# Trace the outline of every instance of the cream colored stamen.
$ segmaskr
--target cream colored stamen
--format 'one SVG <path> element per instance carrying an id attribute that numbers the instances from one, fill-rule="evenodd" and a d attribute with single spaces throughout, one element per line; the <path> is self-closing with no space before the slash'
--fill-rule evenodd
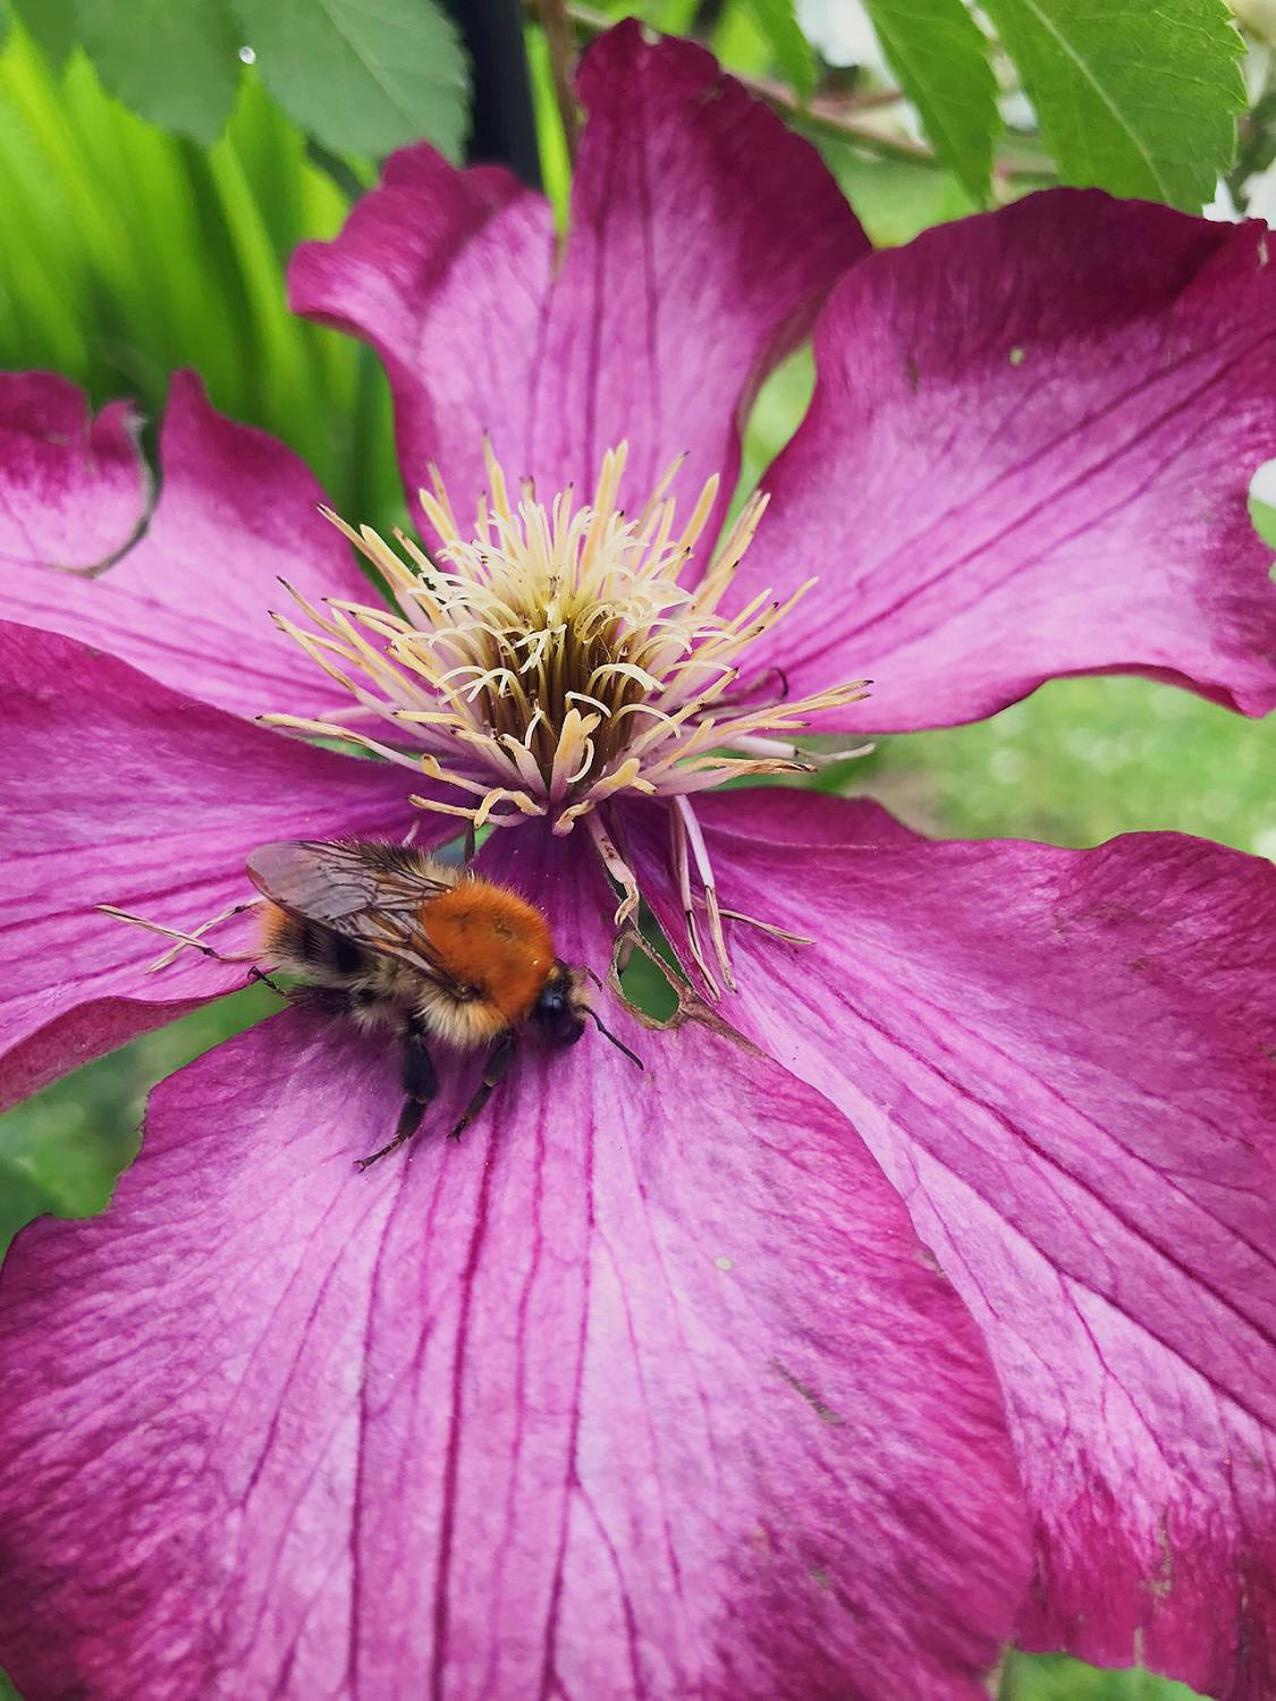
<path id="1" fill-rule="evenodd" d="M 436 468 L 420 500 L 440 543 L 433 555 L 399 532 L 395 548 L 367 526 L 356 530 L 326 509 L 327 516 L 377 570 L 395 600 L 392 608 L 331 599 L 316 607 L 293 592 L 307 623 L 275 615 L 276 623 L 355 698 L 356 709 L 325 721 L 262 717 L 286 732 L 344 740 L 420 773 L 456 796 L 412 799 L 422 807 L 480 826 L 507 826 L 540 815 L 561 835 L 587 819 L 596 849 L 623 896 L 618 921 L 631 917 L 639 898 L 631 870 L 596 812 L 624 794 L 670 799 L 672 850 L 693 955 L 713 987 L 695 913 L 699 905 L 722 982 L 733 985 L 708 853 L 690 805 L 695 794 L 741 776 L 807 772 L 826 761 L 792 742 L 815 715 L 864 697 L 867 681 L 855 681 L 797 700 L 750 701 L 745 653 L 784 618 L 815 582 L 810 579 L 785 599 L 765 591 L 728 618 L 718 610 L 765 511 L 767 497 L 753 496 L 696 584 L 682 582 L 718 498 L 718 479 L 708 480 L 680 531 L 670 490 L 680 463 L 672 464 L 636 518 L 618 506 L 627 448 L 606 452 L 591 503 L 576 507 L 570 488 L 545 505 L 525 482 L 517 502 L 489 446 L 485 452 L 488 485 L 473 529 L 463 529 Z M 346 724 L 352 718 L 385 723 L 382 739 Z"/>

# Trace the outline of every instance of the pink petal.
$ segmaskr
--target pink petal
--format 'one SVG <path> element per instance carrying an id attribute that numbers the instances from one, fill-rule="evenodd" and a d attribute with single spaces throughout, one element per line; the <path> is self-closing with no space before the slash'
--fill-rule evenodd
<path id="1" fill-rule="evenodd" d="M 0 373 L 0 586 L 10 564 L 38 563 L 52 567 L 78 569 L 98 568 L 126 546 L 143 520 L 147 492 L 144 467 L 136 445 L 136 420 L 128 403 L 111 404 L 95 420 L 81 391 L 66 379 L 43 373 Z"/>
<path id="2" fill-rule="evenodd" d="M 410 502 L 428 479 L 427 461 L 439 463 L 455 497 L 470 511 L 486 481 L 481 448 L 485 431 L 518 471 L 530 468 L 531 372 L 555 256 L 552 210 L 540 196 L 523 190 L 506 171 L 488 167 L 459 172 L 427 145 L 398 151 L 386 164 L 380 187 L 359 201 L 336 240 L 302 244 L 288 269 L 292 309 L 371 342 L 388 372 L 395 402 L 399 457 Z"/>
<path id="3" fill-rule="evenodd" d="M 859 806 L 846 804 L 843 848 L 770 843 L 771 792 L 729 798 L 736 832 L 707 828 L 722 903 L 817 938 L 799 950 L 737 925 L 730 942 L 742 993 L 722 1011 L 851 1117 L 908 1203 L 918 1230 L 982 1325 L 1004 1387 L 1037 1524 L 1037 1578 L 1018 1633 L 1029 1647 L 1063 1647 L 1105 1666 L 1141 1660 L 1213 1696 L 1252 1700 L 1276 1692 L 1276 1220 L 1272 1213 L 1276 1077 L 1271 1065 L 1276 987 L 1276 870 L 1264 862 L 1177 835 L 1136 835 L 1083 853 L 1021 843 L 943 844 L 881 836 Z"/>
<path id="4" fill-rule="evenodd" d="M 324 492 L 294 453 L 261 431 L 234 423 L 210 408 L 198 377 L 182 372 L 175 377 L 160 442 L 162 490 L 144 535 L 112 569 L 91 580 L 0 560 L 0 617 L 76 637 L 134 664 L 157 679 L 225 709 L 252 716 L 271 709 L 316 716 L 351 699 L 270 622 L 270 610 L 299 614 L 279 579 L 283 578 L 311 600 L 330 595 L 376 602 L 377 594 L 355 566 L 346 543 L 318 511 Z M 96 488 L 81 456 L 65 472 L 67 505 L 77 510 L 96 501 Z M 50 499 L 37 474 L 21 461 L 9 480 L 33 509 Z"/>
<path id="5" fill-rule="evenodd" d="M 471 515 L 485 481 L 480 450 L 485 429 L 511 475 L 532 474 L 543 492 L 592 485 L 604 450 L 627 438 L 631 448 L 629 494 L 641 500 L 675 454 L 690 454 L 675 488 L 688 503 L 709 475 L 723 474 L 720 518 L 739 470 L 738 418 L 768 366 L 803 335 L 819 302 L 838 275 L 867 251 L 867 241 L 815 151 L 724 74 L 704 50 L 683 40 L 649 40 L 631 19 L 597 40 L 582 65 L 578 90 L 589 115 L 575 172 L 570 239 L 556 271 L 551 213 L 542 201 L 489 171 L 459 174 L 424 147 L 394 157 L 381 188 L 362 202 L 335 243 L 305 245 L 294 259 L 290 280 L 293 307 L 360 335 L 378 347 L 395 388 L 404 479 L 411 493 L 426 481 L 427 461 L 439 463 L 459 516 Z"/>
<path id="6" fill-rule="evenodd" d="M 991 713 L 1057 674 L 1119 670 L 1156 673 L 1253 715 L 1276 705 L 1276 590 L 1267 578 L 1270 555 L 1249 524 L 1246 486 L 1257 464 L 1276 453 L 1276 272 L 1268 271 L 1265 227 L 1216 225 L 1155 206 L 1060 189 L 927 233 L 905 249 L 877 254 L 845 280 L 817 326 L 818 393 L 803 428 L 763 481 L 774 500 L 734 593 L 742 597 L 819 574 L 819 584 L 777 632 L 770 660 L 783 664 L 795 696 L 843 678 L 873 677 L 872 700 L 842 713 L 842 725 L 895 730 L 963 721 Z"/>
<path id="7" fill-rule="evenodd" d="M 364 833 L 402 835 L 411 816 L 403 776 L 383 765 L 309 748 L 182 697 L 119 662 L 54 634 L 0 623 L 0 689 L 6 741 L 0 788 L 0 1106 L 21 1098 L 53 1077 L 245 980 L 245 967 L 214 963 L 187 950 L 170 969 L 148 977 L 143 971 L 165 948 L 164 940 L 95 911 L 105 901 L 171 926 L 189 930 L 253 894 L 244 874 L 244 857 L 255 847 L 276 838 Z M 221 951 L 242 944 L 243 923 L 213 935 Z"/>
<path id="8" fill-rule="evenodd" d="M 199 985 L 200 991 L 182 999 L 162 996 L 172 985 L 171 974 L 166 988 L 152 987 L 135 974 L 143 995 L 135 998 L 118 997 L 94 998 L 51 1017 L 26 1037 L 12 1040 L 31 1020 L 40 1021 L 39 1014 L 0 1008 L 0 1043 L 13 1047 L 0 1055 L 0 1112 L 19 1103 L 55 1080 L 153 1030 L 189 1014 L 217 993 L 236 990 L 246 984 L 244 971 L 215 973 L 211 967 L 207 975 L 184 977 L 186 985 Z M 159 956 L 162 944 L 156 939 L 150 958 Z"/>
<path id="9" fill-rule="evenodd" d="M 848 1126 L 826 1102 L 762 1057 L 698 1028 L 636 1036 L 651 1065 L 643 1076 L 595 1036 L 556 1057 L 528 1045 L 497 1105 L 457 1146 L 441 1139 L 475 1073 L 455 1069 L 411 1157 L 357 1176 L 350 1161 L 383 1139 L 399 1108 L 392 1051 L 292 1011 L 231 1042 L 156 1090 L 141 1161 L 123 1178 L 109 1216 L 85 1225 L 38 1224 L 21 1235 L 0 1280 L 0 1368 L 7 1414 L 0 1435 L 0 1657 L 30 1695 L 455 1697 L 777 1701 L 917 1695 L 975 1701 L 1026 1579 L 1026 1539 L 999 1401 L 977 1332 L 912 1235 L 905 1212 Z"/>
<path id="10" fill-rule="evenodd" d="M 742 838 L 747 845 L 759 841 L 805 847 L 873 848 L 880 844 L 912 844 L 921 838 L 872 799 L 856 798 L 852 806 L 844 797 L 787 785 L 776 785 L 749 790 L 742 801 L 739 790 L 703 793 L 695 799 L 695 815 L 700 822 L 720 834 Z"/>

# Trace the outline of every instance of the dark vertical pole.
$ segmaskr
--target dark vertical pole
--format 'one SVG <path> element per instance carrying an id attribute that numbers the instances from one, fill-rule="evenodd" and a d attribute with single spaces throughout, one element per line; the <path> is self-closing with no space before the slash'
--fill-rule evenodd
<path id="1" fill-rule="evenodd" d="M 461 32 L 471 61 L 473 80 L 472 126 L 467 152 L 470 163 L 497 162 L 507 164 L 529 187 L 540 188 L 541 175 L 529 76 L 523 41 L 523 9 L 521 0 L 444 0 Z"/>

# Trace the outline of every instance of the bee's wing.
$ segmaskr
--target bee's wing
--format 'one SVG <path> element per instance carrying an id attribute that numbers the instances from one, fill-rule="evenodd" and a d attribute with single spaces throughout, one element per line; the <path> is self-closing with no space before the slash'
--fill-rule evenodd
<path id="1" fill-rule="evenodd" d="M 450 873 L 409 847 L 350 841 L 296 841 L 271 844 L 255 850 L 246 861 L 249 877 L 266 898 L 293 914 L 318 923 L 371 948 L 401 958 L 430 978 L 441 978 L 440 967 L 431 957 L 416 918 L 422 904 L 450 889 L 455 880 Z"/>

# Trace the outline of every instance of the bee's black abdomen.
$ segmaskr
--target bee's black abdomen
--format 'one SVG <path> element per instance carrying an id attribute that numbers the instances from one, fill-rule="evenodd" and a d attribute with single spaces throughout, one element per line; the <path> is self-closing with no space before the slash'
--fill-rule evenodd
<path id="1" fill-rule="evenodd" d="M 357 942 L 332 929 L 305 917 L 285 915 L 277 928 L 274 941 L 276 950 L 295 965 L 300 972 L 320 977 L 329 976 L 341 980 L 349 980 L 363 973 L 367 966 L 367 954 Z"/>
<path id="2" fill-rule="evenodd" d="M 341 976 L 353 976 L 359 972 L 364 962 L 364 954 L 356 943 L 338 933 L 329 934 L 333 958 L 333 966 Z"/>

